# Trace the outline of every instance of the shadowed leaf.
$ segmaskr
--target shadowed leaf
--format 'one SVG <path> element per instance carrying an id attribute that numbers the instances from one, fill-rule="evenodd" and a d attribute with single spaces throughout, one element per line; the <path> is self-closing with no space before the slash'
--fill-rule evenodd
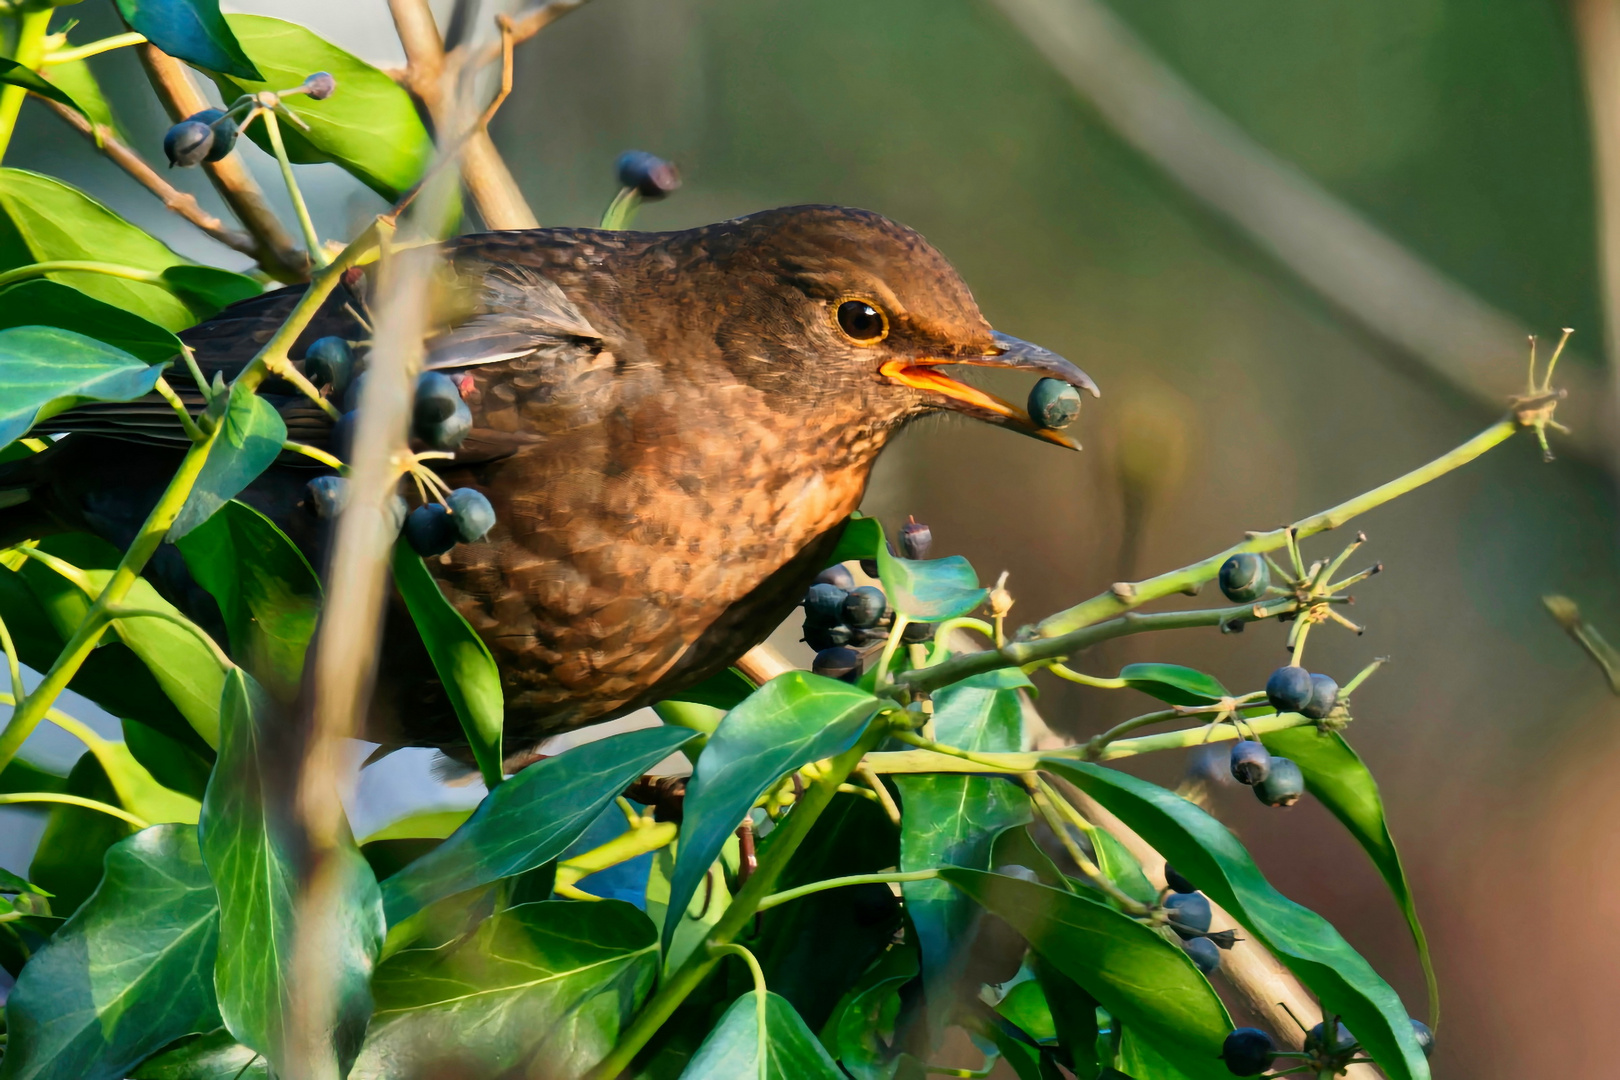
<path id="1" fill-rule="evenodd" d="M 223 1028 L 205 1034 L 189 1036 L 172 1044 L 145 1060 L 130 1076 L 130 1080 L 271 1080 L 267 1060 L 240 1044 Z"/>
<path id="2" fill-rule="evenodd" d="M 786 775 L 804 764 L 835 756 L 853 745 L 881 704 L 875 697 L 841 682 L 795 670 L 776 677 L 727 714 L 706 743 L 686 792 L 682 829 L 663 934 L 664 945 L 668 945 L 687 906 L 724 845 L 761 794 Z"/>
<path id="3" fill-rule="evenodd" d="M 244 52 L 219 10 L 218 0 L 116 0 L 119 11 L 127 23 L 165 53 L 202 68 L 242 78 L 257 79 L 261 74 Z"/>
<path id="4" fill-rule="evenodd" d="M 101 301 L 67 285 L 44 278 L 24 281 L 0 292 L 0 328 L 27 326 L 50 326 L 78 332 L 120 350 L 148 364 L 159 363 L 173 359 L 180 353 L 180 340 L 168 330 L 137 315 Z"/>
<path id="5" fill-rule="evenodd" d="M 0 445 L 7 445 L 24 436 L 37 424 L 71 408 L 89 402 L 134 400 L 150 391 L 164 370 L 110 345 L 67 329 L 42 326 L 16 326 L 0 331 Z"/>
<path id="6" fill-rule="evenodd" d="M 774 993 L 766 993 L 764 1053 L 766 1066 L 761 1070 L 759 1061 L 761 1048 L 757 995 L 751 991 L 741 996 L 730 1006 L 681 1074 L 682 1080 L 708 1080 L 712 1078 L 766 1078 L 770 1080 L 839 1080 L 841 1073 L 829 1055 L 788 1001 Z"/>
<path id="7" fill-rule="evenodd" d="M 1174 664 L 1154 663 L 1134 663 L 1123 667 L 1118 675 L 1131 687 L 1172 705 L 1191 706 L 1212 704 L 1229 695 L 1224 686 L 1213 677 L 1193 669 Z"/>
<path id="8" fill-rule="evenodd" d="M 81 113 L 86 112 L 64 90 L 47 81 L 39 74 L 31 69 L 8 58 L 0 58 L 0 82 L 18 86 L 69 107 Z"/>
<path id="9" fill-rule="evenodd" d="M 219 429 L 213 437 L 213 445 L 189 496 L 169 532 L 168 539 L 175 543 L 204 522 L 249 485 L 273 463 L 287 437 L 285 423 L 272 405 L 243 385 L 234 385 Z"/>
<path id="10" fill-rule="evenodd" d="M 203 865 L 193 826 L 169 824 L 154 826 L 120 842 L 108 852 L 106 876 L 95 894 L 26 966 L 6 1005 L 9 1040 L 1 1074 L 10 1080 L 119 1080 L 147 1055 L 179 1037 L 219 1026 L 211 980 L 218 928 L 218 911 L 213 887 Z"/>
<path id="11" fill-rule="evenodd" d="M 134 831 L 128 822 L 93 809 L 70 805 L 53 805 L 49 809 L 44 830 L 29 867 L 29 879 L 53 894 L 52 912 L 66 918 L 91 896 L 101 879 L 105 851 Z M 100 763 L 88 750 L 75 764 L 65 785 L 68 793 L 117 806 L 118 796 Z"/>

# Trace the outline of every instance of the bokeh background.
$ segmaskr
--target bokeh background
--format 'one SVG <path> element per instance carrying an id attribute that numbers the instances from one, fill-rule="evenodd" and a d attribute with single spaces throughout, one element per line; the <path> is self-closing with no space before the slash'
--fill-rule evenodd
<path id="1" fill-rule="evenodd" d="M 1122 581 L 1175 567 L 1350 496 L 1441 453 L 1491 422 L 1523 381 L 1523 340 L 1503 333 L 1471 338 L 1450 313 L 1404 312 L 1443 338 L 1440 349 L 1416 348 L 1355 297 L 1387 272 L 1292 217 L 1276 225 L 1298 241 L 1290 258 L 1215 207 L 1131 137 L 1152 111 L 1126 123 L 1095 94 L 1098 78 L 1136 103 L 1126 68 L 1096 74 L 1090 94 L 1076 89 L 993 0 L 596 0 L 520 49 L 515 92 L 493 129 L 543 224 L 592 225 L 614 192 L 613 157 L 633 146 L 675 159 L 687 182 L 677 197 L 643 210 L 642 228 L 677 228 L 794 202 L 871 207 L 921 230 L 959 266 L 994 326 L 1059 351 L 1090 371 L 1105 393 L 1082 417 L 1082 455 L 958 421 L 921 424 L 891 447 L 873 480 L 866 507 L 892 524 L 909 513 L 932 525 L 938 552 L 965 554 L 988 581 L 1003 569 L 1027 622 Z M 1620 708 L 1598 672 L 1543 612 L 1543 593 L 1571 594 L 1599 626 L 1620 635 L 1620 588 L 1594 160 L 1577 11 L 1549 0 L 1130 0 L 1004 0 L 1007 8 L 1114 13 L 1136 58 L 1179 77 L 1184 94 L 1326 213 L 1348 213 L 1506 324 L 1556 339 L 1560 326 L 1578 330 L 1567 364 L 1582 427 L 1550 466 L 1526 438 L 1358 522 L 1387 572 L 1355 589 L 1364 637 L 1326 628 L 1313 634 L 1308 665 L 1346 679 L 1375 655 L 1394 660 L 1358 693 L 1350 739 L 1377 774 L 1436 954 L 1446 1008 L 1435 1063 L 1438 1076 L 1612 1075 L 1609 1004 L 1620 963 Z M 1317 804 L 1269 812 L 1242 789 L 1222 788 L 1212 800 L 1281 890 L 1330 918 L 1420 1012 L 1422 979 L 1402 922 L 1367 861 Z M 187 254 L 237 268 L 242 259 L 186 228 L 53 117 L 30 103 L 8 164 L 50 172 L 86 188 Z M 1094 675 L 1149 658 L 1201 666 L 1236 690 L 1255 689 L 1283 658 L 1284 628 L 1258 624 L 1239 637 L 1191 631 L 1107 644 L 1074 662 Z M 369 61 L 402 62 L 383 0 L 265 0 L 224 6 L 303 21 Z M 130 55 L 93 60 L 130 142 L 155 159 L 166 123 Z M 1084 737 L 1150 704 L 1041 677 L 1040 709 L 1055 731 Z M 333 167 L 303 167 L 322 235 L 342 235 L 382 204 Z M 429 773 L 420 759 L 368 774 L 355 814 L 375 822 L 409 801 L 476 799 L 476 790 L 424 795 Z M 0 820 L 0 865 L 24 867 L 38 819 L 9 809 Z M 76 41 L 117 31 L 107 0 L 86 0 Z M 42 734 L 27 751 L 40 761 L 71 761 L 72 743 Z M 1186 762 L 1164 758 L 1140 769 L 1173 784 Z M 1438 356 L 1452 340 L 1468 343 L 1468 372 Z M 224 215 L 201 176 L 170 174 Z M 1326 289 L 1309 266 L 1356 281 L 1356 288 Z M 278 189 L 266 159 L 244 143 L 270 193 Z M 1321 556 L 1350 538 L 1330 535 L 1309 544 Z"/>

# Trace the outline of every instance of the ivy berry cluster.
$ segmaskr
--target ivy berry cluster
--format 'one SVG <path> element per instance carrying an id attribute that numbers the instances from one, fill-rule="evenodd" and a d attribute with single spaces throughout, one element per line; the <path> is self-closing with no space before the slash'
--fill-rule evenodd
<path id="1" fill-rule="evenodd" d="M 867 657 L 886 642 L 895 617 L 884 589 L 875 585 L 857 585 L 850 569 L 837 563 L 818 574 L 801 603 L 804 610 L 803 641 L 817 652 L 811 668 L 814 673 L 853 683 L 863 674 Z M 900 529 L 898 552 L 891 544 L 890 553 L 912 560 L 926 560 L 932 548 L 932 529 L 912 518 Z M 929 623 L 907 623 L 901 638 L 903 644 L 921 644 L 931 639 L 935 628 Z M 874 561 L 862 560 L 862 572 L 875 579 L 879 570 Z"/>

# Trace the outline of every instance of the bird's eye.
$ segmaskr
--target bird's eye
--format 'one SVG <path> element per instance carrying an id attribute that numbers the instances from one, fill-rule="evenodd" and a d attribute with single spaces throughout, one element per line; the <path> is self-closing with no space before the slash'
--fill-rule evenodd
<path id="1" fill-rule="evenodd" d="M 874 344 L 884 338 L 888 331 L 888 320 L 881 310 L 864 300 L 846 300 L 839 305 L 836 312 L 837 321 L 840 328 L 848 337 L 860 344 Z"/>

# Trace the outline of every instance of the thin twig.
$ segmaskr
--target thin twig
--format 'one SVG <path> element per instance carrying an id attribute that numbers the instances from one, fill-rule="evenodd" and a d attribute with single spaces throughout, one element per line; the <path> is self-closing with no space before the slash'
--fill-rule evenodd
<path id="1" fill-rule="evenodd" d="M 219 242 L 243 254 L 254 255 L 257 249 L 255 239 L 243 231 L 230 228 L 220 219 L 204 210 L 195 197 L 172 186 L 142 158 L 118 139 L 115 133 L 104 125 L 94 124 L 77 111 L 58 102 L 42 97 L 35 97 L 97 146 L 100 151 L 161 201 L 164 206 Z"/>
<path id="2" fill-rule="evenodd" d="M 205 162 L 202 167 L 221 196 L 256 242 L 252 254 L 264 271 L 278 280 L 291 283 L 306 280 L 310 270 L 309 257 L 300 249 L 282 224 L 238 154 L 232 153 L 216 162 Z M 178 122 L 210 106 L 179 62 L 149 43 L 135 47 L 153 87 L 173 121 Z"/>

